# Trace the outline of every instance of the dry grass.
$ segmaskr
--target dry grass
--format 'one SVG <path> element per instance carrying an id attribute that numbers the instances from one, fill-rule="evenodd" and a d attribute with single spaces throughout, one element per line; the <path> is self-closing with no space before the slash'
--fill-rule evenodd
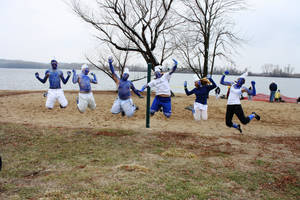
<path id="1" fill-rule="evenodd" d="M 102 129 L 87 129 L 46 128 L 29 125 L 23 125 L 7 123 L 1 123 L 0 128 L 0 146 L 4 164 L 0 176 L 0 199 L 142 199 L 298 199 L 300 192 L 300 167 L 299 156 L 300 148 L 299 137 L 241 137 L 237 136 L 227 137 L 205 137 L 187 133 L 164 132 L 149 134 L 131 131 Z"/>

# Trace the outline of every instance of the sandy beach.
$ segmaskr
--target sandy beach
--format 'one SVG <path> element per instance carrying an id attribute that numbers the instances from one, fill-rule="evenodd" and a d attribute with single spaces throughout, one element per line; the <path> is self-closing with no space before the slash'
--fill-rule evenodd
<path id="1" fill-rule="evenodd" d="M 155 116 L 151 117 L 150 128 L 145 128 L 146 98 L 141 99 L 134 95 L 132 96 L 134 103 L 140 108 L 133 117 L 129 118 L 111 114 L 110 109 L 114 100 L 117 95 L 115 91 L 95 91 L 94 96 L 96 101 L 97 107 L 94 111 L 89 110 L 81 115 L 77 109 L 75 99 L 78 94 L 74 91 L 65 91 L 65 95 L 69 103 L 67 109 L 60 109 L 57 102 L 53 110 L 49 110 L 45 108 L 45 103 L 46 99 L 43 95 L 44 91 L 0 91 L 0 114 L 2 123 L 10 122 L 14 123 L 27 124 L 44 127 L 91 128 L 126 129 L 142 132 L 166 132 L 189 133 L 196 134 L 200 136 L 224 136 L 239 135 L 238 131 L 232 128 L 227 128 L 225 124 L 226 100 L 222 99 L 216 100 L 214 96 L 211 96 L 208 101 L 208 120 L 198 122 L 193 120 L 191 111 L 185 109 L 186 106 L 194 104 L 194 96 L 187 96 L 183 94 L 176 94 L 176 97 L 172 98 L 172 115 L 170 119 L 165 118 L 162 112 L 155 113 Z M 261 121 L 253 120 L 247 125 L 242 125 L 243 135 L 260 136 L 300 136 L 300 105 L 288 103 L 273 103 L 243 100 L 242 104 L 245 114 L 247 115 L 254 111 L 261 115 Z M 239 123 L 238 119 L 234 116 L 234 121 Z M 151 102 L 154 99 L 152 95 Z"/>

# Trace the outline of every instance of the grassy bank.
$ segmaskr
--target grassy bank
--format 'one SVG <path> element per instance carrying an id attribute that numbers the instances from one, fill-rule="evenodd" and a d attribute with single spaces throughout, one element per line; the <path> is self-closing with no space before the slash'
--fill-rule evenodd
<path id="1" fill-rule="evenodd" d="M 299 165 L 300 137 L 251 137 L 245 136 L 203 137 L 192 134 L 165 132 L 147 134 L 143 133 L 124 130 L 96 129 L 85 130 L 81 129 L 51 128 L 2 123 L 0 127 L 0 151 L 3 161 L 3 168 L 0 174 L 0 199 L 156 199 L 297 199 L 300 195 L 300 172 Z M 282 154 L 278 153 L 279 148 Z"/>

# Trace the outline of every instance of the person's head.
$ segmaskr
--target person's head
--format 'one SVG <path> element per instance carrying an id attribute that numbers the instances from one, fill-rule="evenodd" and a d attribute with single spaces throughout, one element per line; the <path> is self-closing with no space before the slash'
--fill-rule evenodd
<path id="1" fill-rule="evenodd" d="M 245 82 L 245 78 L 238 78 L 237 82 L 235 83 L 239 86 L 242 86 Z"/>
<path id="2" fill-rule="evenodd" d="M 162 67 L 163 66 L 160 65 L 156 66 L 154 71 L 155 77 L 156 78 L 160 78 L 162 76 L 161 71 Z"/>
<path id="3" fill-rule="evenodd" d="M 197 87 L 199 87 L 199 83 L 200 79 L 199 78 L 196 74 L 194 74 L 193 79 L 194 79 L 194 83 L 195 87 L 199 88 Z"/>
<path id="4" fill-rule="evenodd" d="M 210 81 L 205 77 L 201 79 L 200 78 L 201 85 L 206 85 L 210 84 Z"/>
<path id="5" fill-rule="evenodd" d="M 239 78 L 237 80 L 236 84 L 239 86 L 241 86 L 245 83 L 245 79 L 248 74 L 248 72 L 243 73 L 240 77 L 239 75 Z"/>
<path id="6" fill-rule="evenodd" d="M 56 70 L 57 68 L 58 63 L 57 62 L 56 60 L 51 60 L 51 65 L 53 70 Z"/>
<path id="7" fill-rule="evenodd" d="M 87 64 L 83 64 L 81 68 L 83 74 L 88 75 L 89 72 L 89 68 Z"/>
<path id="8" fill-rule="evenodd" d="M 129 69 L 128 68 L 124 68 L 123 74 L 121 78 L 122 80 L 127 81 L 127 80 L 129 77 Z"/>

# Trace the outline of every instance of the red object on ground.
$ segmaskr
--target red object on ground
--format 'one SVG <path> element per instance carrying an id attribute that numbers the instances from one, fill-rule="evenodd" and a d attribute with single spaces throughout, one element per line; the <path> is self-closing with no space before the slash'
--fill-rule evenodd
<path id="1" fill-rule="evenodd" d="M 269 102 L 269 95 L 264 94 L 260 93 L 258 94 L 257 95 L 252 97 L 252 100 L 255 101 L 262 101 Z M 289 103 L 297 103 L 297 98 L 285 97 L 287 96 L 281 95 L 281 98 L 284 102 Z M 248 99 L 246 96 L 245 99 Z"/>

